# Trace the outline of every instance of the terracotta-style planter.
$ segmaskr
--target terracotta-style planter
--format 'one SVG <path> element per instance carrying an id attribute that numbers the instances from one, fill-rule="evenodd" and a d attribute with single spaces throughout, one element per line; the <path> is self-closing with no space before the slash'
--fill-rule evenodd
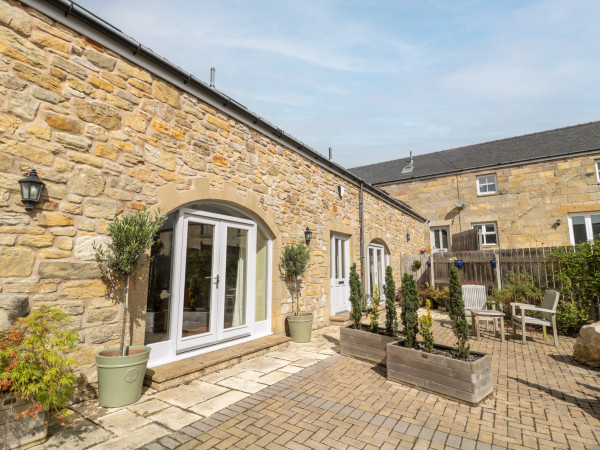
<path id="1" fill-rule="evenodd" d="M 445 356 L 432 354 L 417 350 L 404 348 L 396 342 L 387 344 L 387 376 L 388 380 L 410 385 L 464 402 L 470 405 L 476 405 L 486 398 L 493 390 L 492 381 L 492 357 L 486 354 L 476 353 L 483 356 L 475 361 L 469 362 L 458 360 Z M 445 349 L 451 348 L 436 344 L 436 348 Z"/>
<path id="2" fill-rule="evenodd" d="M 14 395 L 0 395 L 0 448 L 26 448 L 46 442 L 48 427 L 45 421 L 45 412 L 39 412 L 36 418 L 26 417 L 19 420 L 14 419 L 15 415 L 28 409 L 30 405 Z"/>
<path id="3" fill-rule="evenodd" d="M 350 356 L 376 364 L 386 365 L 386 347 L 388 343 L 395 341 L 394 337 L 373 333 L 366 331 L 350 328 L 342 327 L 340 330 L 340 353 L 344 356 Z"/>

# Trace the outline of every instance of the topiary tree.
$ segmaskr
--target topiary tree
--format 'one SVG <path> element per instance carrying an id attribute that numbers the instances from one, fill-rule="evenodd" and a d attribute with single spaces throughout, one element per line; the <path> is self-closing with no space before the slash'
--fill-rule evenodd
<path id="1" fill-rule="evenodd" d="M 417 311 L 419 306 L 419 300 L 416 282 L 411 274 L 406 273 L 403 277 L 402 284 L 402 305 L 401 318 L 404 327 L 405 345 L 406 348 L 416 348 L 417 343 L 416 339 L 418 332 L 418 315 Z"/>
<path id="2" fill-rule="evenodd" d="M 373 333 L 378 333 L 379 329 L 379 302 L 380 300 L 379 295 L 378 288 L 376 285 L 375 288 L 372 300 L 372 305 L 370 313 L 370 331 Z"/>
<path id="3" fill-rule="evenodd" d="M 431 330 L 433 323 L 432 317 L 430 311 L 431 303 L 429 299 L 426 299 L 426 306 L 427 312 L 419 318 L 420 331 L 424 341 L 424 350 L 429 353 L 433 351 L 434 343 L 434 339 L 433 334 Z"/>
<path id="4" fill-rule="evenodd" d="M 386 334 L 393 336 L 397 335 L 398 331 L 398 326 L 397 313 L 395 303 L 395 298 L 396 292 L 395 283 L 393 277 L 393 272 L 391 266 L 387 266 L 386 271 L 384 290 L 386 298 Z"/>
<path id="5" fill-rule="evenodd" d="M 292 294 L 292 300 L 293 302 L 294 292 L 296 296 L 296 308 L 295 315 L 299 315 L 299 292 L 298 279 L 306 272 L 310 258 L 310 248 L 306 246 L 303 242 L 296 244 L 286 245 L 283 250 L 280 262 L 280 268 L 289 280 L 293 282 L 294 288 Z"/>
<path id="6" fill-rule="evenodd" d="M 449 316 L 453 322 L 453 331 L 458 340 L 457 347 L 459 357 L 466 360 L 470 356 L 469 333 L 468 324 L 465 313 L 464 304 L 462 296 L 462 289 L 459 272 L 456 267 L 452 267 L 450 274 L 449 296 L 448 307 Z"/>
<path id="7" fill-rule="evenodd" d="M 353 328 L 357 329 L 361 329 L 362 307 L 362 300 L 363 296 L 362 287 L 359 274 L 357 273 L 356 266 L 356 262 L 351 266 L 349 283 L 350 285 L 350 297 L 351 309 L 350 318 Z"/>
<path id="8" fill-rule="evenodd" d="M 120 346 L 120 355 L 125 357 L 125 340 L 126 320 L 129 308 L 129 292 L 130 278 L 143 256 L 154 244 L 159 230 L 167 217 L 156 214 L 153 218 L 148 210 L 142 209 L 131 213 L 120 218 L 115 218 L 109 223 L 108 231 L 111 241 L 107 243 L 105 249 L 102 244 L 97 246 L 93 244 L 95 252 L 95 258 L 98 264 L 103 278 L 113 282 L 124 277 L 126 281 L 124 307 Z"/>

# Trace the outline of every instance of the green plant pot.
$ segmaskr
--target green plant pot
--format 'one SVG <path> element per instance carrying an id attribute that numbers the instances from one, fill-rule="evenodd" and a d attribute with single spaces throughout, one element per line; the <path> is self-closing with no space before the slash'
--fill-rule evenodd
<path id="1" fill-rule="evenodd" d="M 129 346 L 126 350 L 126 356 L 120 356 L 119 348 L 110 348 L 96 352 L 96 360 L 98 376 L 98 400 L 100 405 L 104 407 L 114 407 L 125 406 L 133 403 L 140 399 L 147 364 L 151 348 L 146 346 Z"/>
<path id="2" fill-rule="evenodd" d="M 293 342 L 299 343 L 310 342 L 311 338 L 312 325 L 313 321 L 313 313 L 302 313 L 302 312 L 297 315 L 291 314 L 287 316 L 288 323 L 290 332 L 290 336 Z"/>

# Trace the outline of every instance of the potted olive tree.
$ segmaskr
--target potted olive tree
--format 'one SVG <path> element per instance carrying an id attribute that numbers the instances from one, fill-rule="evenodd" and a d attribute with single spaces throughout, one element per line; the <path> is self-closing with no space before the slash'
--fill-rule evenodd
<path id="1" fill-rule="evenodd" d="M 69 414 L 66 409 L 79 381 L 73 370 L 74 361 L 66 355 L 75 350 L 78 340 L 78 332 L 67 329 L 72 317 L 57 309 L 44 306 L 34 310 L 27 316 L 16 321 L 9 329 L 0 331 L 0 447 L 4 448 L 3 444 L 10 448 L 35 445 L 46 440 L 48 428 L 46 413 L 55 416 L 63 425 Z"/>
<path id="2" fill-rule="evenodd" d="M 296 308 L 294 313 L 288 315 L 287 318 L 291 337 L 293 342 L 309 342 L 311 339 L 311 334 L 313 319 L 313 312 L 300 312 L 300 307 L 299 298 L 300 294 L 301 280 L 299 280 L 306 271 L 310 260 L 310 249 L 304 243 L 300 242 L 301 243 L 288 245 L 284 247 L 280 263 L 280 268 L 284 275 L 291 293 L 292 293 L 292 303 L 295 297 Z"/>
<path id="3" fill-rule="evenodd" d="M 96 353 L 96 359 L 98 375 L 98 399 L 101 406 L 108 407 L 124 406 L 135 402 L 140 398 L 143 381 L 150 350 L 148 346 L 125 346 L 125 337 L 129 304 L 129 290 L 131 277 L 143 257 L 150 258 L 146 253 L 153 245 L 159 230 L 167 216 L 152 215 L 146 210 L 139 210 L 127 215 L 112 220 L 108 228 L 108 233 L 111 238 L 104 249 L 103 245 L 93 246 L 96 252 L 95 256 L 103 277 L 109 286 L 115 286 L 124 281 L 125 283 L 120 347 L 102 350 Z"/>

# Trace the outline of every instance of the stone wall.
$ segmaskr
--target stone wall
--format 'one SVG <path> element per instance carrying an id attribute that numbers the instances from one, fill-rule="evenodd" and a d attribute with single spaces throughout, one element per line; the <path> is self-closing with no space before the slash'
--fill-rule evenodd
<path id="1" fill-rule="evenodd" d="M 600 211 L 600 185 L 596 179 L 595 160 L 600 158 L 600 153 L 535 163 L 512 167 L 453 175 L 429 180 L 416 181 L 387 186 L 384 189 L 397 199 L 409 201 L 415 210 L 430 220 L 430 226 L 450 226 L 451 234 L 471 228 L 472 223 L 493 222 L 497 223 L 499 245 L 485 248 L 515 248 L 570 245 L 567 217 L 569 213 Z M 488 195 L 477 195 L 476 176 L 496 173 L 499 193 Z M 459 197 L 467 202 L 462 212 L 453 203 Z M 562 223 L 557 227 L 556 222 L 560 217 Z M 427 231 L 425 238 L 428 243 L 430 237 Z"/>
<path id="2" fill-rule="evenodd" d="M 329 324 L 329 241 L 331 231 L 350 235 L 352 262 L 360 259 L 359 188 L 248 125 L 232 119 L 225 110 L 219 110 L 36 11 L 15 2 L 0 2 L 0 327 L 5 328 L 16 316 L 39 304 L 59 305 L 73 316 L 83 345 L 78 358 L 83 369 L 91 366 L 94 351 L 117 342 L 121 309 L 106 291 L 93 257 L 92 243 L 106 240 L 107 226 L 112 218 L 130 210 L 150 207 L 166 213 L 189 202 L 210 199 L 231 203 L 249 212 L 269 229 L 273 236 L 272 331 L 283 333 L 285 314 L 290 311 L 291 298 L 279 276 L 278 263 L 281 247 L 302 238 L 307 225 L 313 230 L 312 259 L 305 283 L 302 309 L 316 312 L 315 327 Z M 398 254 L 416 252 L 423 243 L 423 224 L 368 192 L 365 196 L 366 244 L 378 237 L 391 249 L 391 259 L 399 279 Z M 30 212 L 25 212 L 20 197 L 18 181 L 34 167 L 46 186 L 40 203 Z M 146 285 L 138 280 L 131 295 L 140 321 L 131 330 L 134 344 L 143 341 Z M 338 197 L 338 184 L 346 188 L 343 198 Z M 407 229 L 416 237 L 407 243 L 405 237 Z"/>

